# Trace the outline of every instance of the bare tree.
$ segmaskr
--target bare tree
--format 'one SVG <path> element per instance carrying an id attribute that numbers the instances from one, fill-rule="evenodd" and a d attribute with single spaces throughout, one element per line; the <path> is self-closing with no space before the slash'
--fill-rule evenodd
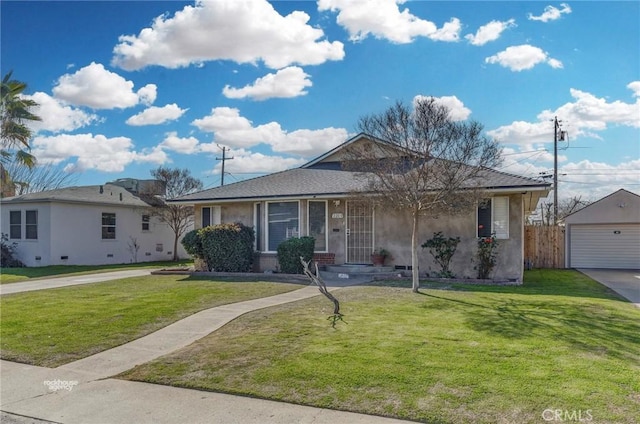
<path id="1" fill-rule="evenodd" d="M 53 164 L 38 164 L 31 168 L 26 167 L 20 163 L 13 161 L 6 166 L 7 171 L 11 176 L 12 182 L 15 186 L 15 194 L 20 195 L 39 192 L 61 188 L 70 186 L 74 184 L 76 180 L 76 174 L 67 172 L 62 168 Z"/>
<path id="2" fill-rule="evenodd" d="M 591 204 L 592 200 L 583 200 L 581 195 L 558 201 L 558 213 L 557 222 L 563 222 L 567 216 Z M 539 209 L 540 220 L 539 221 L 542 226 L 554 226 L 553 211 L 554 209 L 553 202 L 541 202 Z"/>
<path id="3" fill-rule="evenodd" d="M 165 199 L 172 199 L 202 189 L 203 183 L 199 180 L 191 176 L 189 169 L 171 169 L 160 166 L 156 169 L 152 170 L 151 174 L 153 178 L 164 183 L 166 189 L 165 194 Z M 194 209 L 190 206 L 184 205 L 171 205 L 162 202 L 153 209 L 153 214 L 166 224 L 174 231 L 173 256 L 174 261 L 179 260 L 177 251 L 179 238 L 189 229 L 193 222 Z"/>
<path id="4" fill-rule="evenodd" d="M 382 207 L 409 213 L 413 220 L 411 246 L 412 286 L 414 293 L 419 289 L 418 242 L 420 217 L 469 213 L 485 195 L 482 189 L 488 168 L 497 166 L 501 161 L 501 151 L 496 142 L 483 135 L 483 126 L 475 121 L 453 121 L 447 107 L 440 104 L 433 98 L 419 98 L 411 107 L 399 101 L 383 113 L 362 117 L 358 124 L 359 130 L 375 138 L 375 142 L 367 144 L 355 144 L 347 151 L 345 169 L 358 172 L 366 181 L 366 197 Z"/>

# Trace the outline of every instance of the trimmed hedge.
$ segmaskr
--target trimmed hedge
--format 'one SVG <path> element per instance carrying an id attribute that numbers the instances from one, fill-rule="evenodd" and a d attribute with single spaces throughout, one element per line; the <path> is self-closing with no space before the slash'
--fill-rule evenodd
<path id="1" fill-rule="evenodd" d="M 210 226 L 187 233 L 184 237 L 182 242 L 187 252 L 196 257 L 204 260 L 207 264 L 209 271 L 222 272 L 251 272 L 254 258 L 254 229 L 239 223 Z"/>
<path id="2" fill-rule="evenodd" d="M 303 274 L 303 267 L 300 261 L 301 255 L 307 262 L 311 260 L 313 256 L 315 243 L 315 238 L 307 236 L 297 238 L 291 238 L 282 242 L 277 249 L 277 255 L 280 268 L 280 272 L 291 274 Z"/>
<path id="3" fill-rule="evenodd" d="M 201 240 L 198 229 L 187 232 L 184 236 L 181 242 L 186 252 L 191 255 L 195 257 L 200 259 L 204 259 L 204 254 Z"/>

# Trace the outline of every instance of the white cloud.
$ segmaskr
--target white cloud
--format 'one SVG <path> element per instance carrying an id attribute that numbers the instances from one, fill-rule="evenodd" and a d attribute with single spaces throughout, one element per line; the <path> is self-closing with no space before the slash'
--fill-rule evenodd
<path id="1" fill-rule="evenodd" d="M 94 114 L 88 114 L 81 110 L 65 104 L 43 92 L 37 92 L 32 95 L 25 95 L 24 98 L 35 101 L 39 105 L 33 108 L 32 112 L 43 119 L 40 121 L 34 121 L 29 123 L 29 127 L 35 132 L 44 131 L 56 132 L 65 131 L 72 131 L 90 124 L 99 120 L 98 116 Z"/>
<path id="2" fill-rule="evenodd" d="M 194 137 L 190 137 L 184 138 L 178 137 L 177 132 L 170 132 L 165 135 L 165 138 L 158 147 L 164 150 L 164 149 L 174 151 L 178 153 L 185 154 L 192 154 L 197 153 L 202 151 L 200 141 Z"/>
<path id="3" fill-rule="evenodd" d="M 556 116 L 571 126 L 569 136 L 574 139 L 580 136 L 588 136 L 597 137 L 596 132 L 605 130 L 610 125 L 621 125 L 640 129 L 640 97 L 637 97 L 637 90 L 640 86 L 637 82 L 632 82 L 626 86 L 634 92 L 635 103 L 627 103 L 617 100 L 609 102 L 604 98 L 599 98 L 590 93 L 575 89 L 570 89 L 570 94 L 574 101 L 565 104 L 554 110 L 543 110 L 537 117 L 539 121 L 533 123 L 521 121 L 517 121 L 488 132 L 488 134 L 500 142 L 512 144 L 524 144 L 534 142 L 553 142 L 553 127 L 551 120 Z"/>
<path id="4" fill-rule="evenodd" d="M 338 11 L 337 22 L 349 32 L 351 41 L 360 41 L 371 35 L 377 38 L 386 39 L 395 43 L 411 43 L 415 37 L 423 36 L 438 41 L 458 41 L 461 24 L 458 19 L 453 18 L 439 30 L 435 23 L 416 17 L 406 8 L 401 11 L 398 6 L 406 0 L 318 0 L 318 11 Z"/>
<path id="5" fill-rule="evenodd" d="M 344 56 L 343 44 L 337 41 L 331 42 L 325 40 L 323 30 L 308 25 L 309 15 L 299 10 L 282 17 L 267 0 L 217 0 L 213 1 L 196 1 L 195 6 L 186 6 L 172 17 L 162 16 L 157 17 L 150 28 L 145 28 L 137 35 L 122 35 L 114 49 L 113 65 L 129 70 L 136 70 L 151 65 L 158 65 L 170 68 L 177 68 L 212 60 L 230 60 L 240 63 L 255 63 L 262 60 L 269 68 L 278 69 L 294 64 L 315 65 L 331 60 L 341 60 Z"/>
<path id="6" fill-rule="evenodd" d="M 271 98 L 290 98 L 305 95 L 309 93 L 304 89 L 313 85 L 302 68 L 293 66 L 285 68 L 257 79 L 252 85 L 248 85 L 242 88 L 234 88 L 227 85 L 223 88 L 223 93 L 226 97 L 238 99 L 248 97 L 258 100 L 265 100 Z"/>
<path id="7" fill-rule="evenodd" d="M 535 16 L 529 12 L 528 19 L 531 20 L 545 22 L 556 20 L 560 18 L 562 14 L 568 14 L 572 12 L 572 11 L 569 5 L 565 3 L 561 3 L 562 10 L 550 5 L 546 6 L 543 13 L 539 16 Z"/>
<path id="8" fill-rule="evenodd" d="M 216 142 L 235 148 L 248 148 L 263 143 L 271 146 L 273 151 L 306 156 L 314 156 L 329 150 L 347 139 L 348 134 L 345 129 L 332 127 L 316 130 L 310 130 L 302 129 L 290 132 L 283 130 L 278 122 L 272 122 L 256 126 L 246 118 L 241 116 L 238 109 L 225 107 L 213 108 L 210 115 L 203 118 L 195 120 L 191 123 L 203 131 L 213 133 Z"/>
<path id="9" fill-rule="evenodd" d="M 559 60 L 548 57 L 548 54 L 541 49 L 537 47 L 529 45 L 520 45 L 506 48 L 505 50 L 485 59 L 486 63 L 497 64 L 515 71 L 520 71 L 530 69 L 540 63 L 547 63 L 554 68 L 562 68 L 562 64 Z"/>
<path id="10" fill-rule="evenodd" d="M 504 22 L 495 20 L 494 20 L 485 25 L 480 27 L 475 34 L 469 34 L 464 37 L 473 45 L 481 46 L 489 42 L 497 40 L 506 29 L 516 26 L 514 18 Z"/>
<path id="11" fill-rule="evenodd" d="M 70 163 L 65 167 L 65 171 L 83 171 L 93 169 L 106 172 L 122 172 L 127 165 L 133 162 L 150 162 L 160 164 L 165 162 L 167 158 L 164 152 L 154 149 L 148 152 L 134 152 L 131 139 L 124 137 L 117 137 L 109 138 L 100 134 L 95 135 L 88 133 L 71 135 L 67 134 L 45 137 L 41 136 L 34 138 L 32 145 L 33 149 L 32 153 L 37 157 L 39 162 L 57 164 L 77 158 L 74 163 Z"/>
<path id="12" fill-rule="evenodd" d="M 134 106 L 139 103 L 150 104 L 156 99 L 156 86 L 152 83 L 141 88 L 137 93 L 133 91 L 134 84 L 115 73 L 106 70 L 102 64 L 93 62 L 89 65 L 80 69 L 73 74 L 66 74 L 59 78 L 57 84 L 53 89 L 54 97 L 61 99 L 73 105 L 89 107 L 95 109 L 111 109 L 118 108 L 122 109 Z"/>
<path id="13" fill-rule="evenodd" d="M 233 160 L 229 161 L 225 163 L 225 172 L 233 173 L 254 174 L 265 174 L 277 172 L 301 166 L 307 162 L 305 159 L 284 157 L 280 156 L 266 155 L 259 153 L 255 153 L 242 149 L 237 150 L 233 150 Z M 220 174 L 222 166 L 220 162 L 215 165 L 215 173 Z"/>
<path id="14" fill-rule="evenodd" d="M 435 97 L 418 95 L 414 97 L 413 102 L 415 106 L 416 101 L 432 98 L 434 99 L 436 103 L 445 106 L 449 109 L 449 114 L 450 118 L 454 121 L 462 121 L 467 119 L 471 115 L 471 110 L 464 106 L 464 103 L 455 96 L 449 96 Z"/>
<path id="15" fill-rule="evenodd" d="M 162 107 L 158 107 L 152 106 L 126 120 L 127 125 L 137 126 L 154 125 L 176 120 L 182 116 L 188 109 L 181 109 L 174 102 L 173 104 L 169 104 Z"/>
<path id="16" fill-rule="evenodd" d="M 640 81 L 635 81 L 628 84 L 627 87 L 628 88 L 634 92 L 634 97 L 640 97 Z"/>

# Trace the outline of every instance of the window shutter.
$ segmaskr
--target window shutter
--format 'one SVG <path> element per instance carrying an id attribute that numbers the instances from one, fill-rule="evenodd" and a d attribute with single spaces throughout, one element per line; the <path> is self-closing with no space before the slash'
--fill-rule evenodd
<path id="1" fill-rule="evenodd" d="M 503 196 L 501 197 L 494 197 L 492 202 L 493 216 L 493 231 L 498 239 L 509 239 L 509 197 Z"/>

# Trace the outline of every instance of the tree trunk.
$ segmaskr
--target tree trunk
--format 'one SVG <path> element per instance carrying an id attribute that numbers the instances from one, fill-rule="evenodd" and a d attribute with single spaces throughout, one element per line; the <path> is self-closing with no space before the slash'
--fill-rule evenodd
<path id="1" fill-rule="evenodd" d="M 176 233 L 174 238 L 173 253 L 173 261 L 178 261 L 179 259 L 177 250 L 178 246 L 178 239 L 179 237 Z"/>
<path id="2" fill-rule="evenodd" d="M 412 277 L 412 291 L 417 294 L 419 287 L 419 277 L 418 254 L 417 248 L 418 246 L 419 220 L 419 215 L 418 211 L 413 211 L 413 228 L 412 232 L 411 253 Z"/>

